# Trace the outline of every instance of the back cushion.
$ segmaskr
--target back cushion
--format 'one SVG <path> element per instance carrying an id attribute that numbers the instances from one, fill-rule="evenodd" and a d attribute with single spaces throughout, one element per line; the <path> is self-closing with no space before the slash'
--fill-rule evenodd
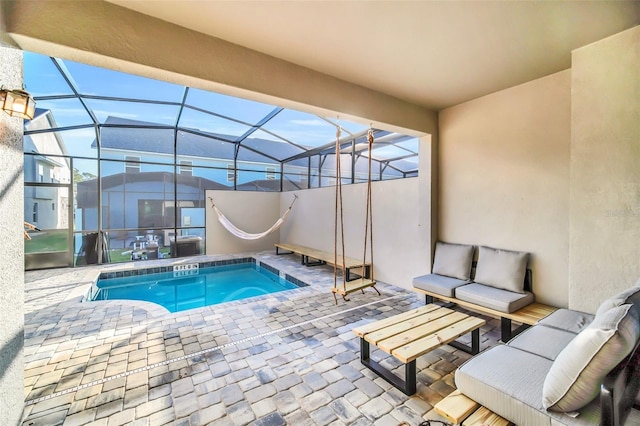
<path id="1" fill-rule="evenodd" d="M 436 274 L 464 280 L 469 280 L 470 278 L 474 247 L 472 245 L 454 244 L 442 242 L 436 242 L 434 262 L 432 273 Z"/>
<path id="2" fill-rule="evenodd" d="M 474 281 L 478 283 L 519 293 L 524 293 L 524 282 L 529 255 L 530 253 L 504 250 L 481 246 L 479 249 L 478 261 Z"/>
<path id="3" fill-rule="evenodd" d="M 578 410 L 586 405 L 598 395 L 601 384 L 607 374 L 629 354 L 640 336 L 640 324 L 636 310 L 631 305 L 627 304 L 612 308 L 597 316 L 591 324 L 577 335 L 559 354 L 548 372 L 543 385 L 543 407 L 554 411 L 569 412 Z"/>

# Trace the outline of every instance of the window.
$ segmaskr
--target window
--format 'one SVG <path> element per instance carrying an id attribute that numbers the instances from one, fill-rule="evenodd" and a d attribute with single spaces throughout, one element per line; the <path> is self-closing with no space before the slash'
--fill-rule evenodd
<path id="1" fill-rule="evenodd" d="M 36 201 L 33 205 L 32 221 L 34 224 L 38 222 L 38 204 Z"/>
<path id="2" fill-rule="evenodd" d="M 236 172 L 234 167 L 233 164 L 228 164 L 227 167 L 227 181 L 230 182 L 234 182 L 236 176 Z"/>
<path id="3" fill-rule="evenodd" d="M 40 182 L 44 182 L 44 167 L 42 164 L 38 164 L 38 181 Z"/>
<path id="4" fill-rule="evenodd" d="M 179 174 L 188 176 L 192 176 L 193 174 L 192 165 L 194 164 L 190 161 L 186 161 L 182 160 L 180 161 L 179 170 Z"/>
<path id="5" fill-rule="evenodd" d="M 55 203 L 52 203 L 52 210 L 55 211 Z"/>
<path id="6" fill-rule="evenodd" d="M 276 172 L 276 168 L 274 167 L 266 167 L 266 180 L 275 180 L 277 179 Z"/>
<path id="7" fill-rule="evenodd" d="M 140 171 L 140 157 L 134 156 L 125 156 L 125 173 L 139 173 Z"/>

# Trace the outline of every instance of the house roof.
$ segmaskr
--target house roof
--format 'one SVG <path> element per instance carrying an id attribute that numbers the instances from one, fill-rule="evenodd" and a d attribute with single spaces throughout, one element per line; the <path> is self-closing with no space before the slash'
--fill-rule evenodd
<path id="1" fill-rule="evenodd" d="M 144 152 L 173 155 L 174 149 L 174 134 L 173 129 L 159 128 L 160 124 L 109 116 L 101 133 L 101 148 L 140 151 Z M 229 135 L 205 132 L 195 129 L 178 130 L 177 151 L 178 156 L 209 158 L 216 158 L 233 160 L 236 137 Z M 277 163 L 273 160 L 255 151 L 259 150 L 279 161 L 304 151 L 288 143 L 249 137 L 240 143 L 239 159 L 245 161 L 266 163 Z M 93 140 L 92 147 L 97 147 L 97 141 Z"/>

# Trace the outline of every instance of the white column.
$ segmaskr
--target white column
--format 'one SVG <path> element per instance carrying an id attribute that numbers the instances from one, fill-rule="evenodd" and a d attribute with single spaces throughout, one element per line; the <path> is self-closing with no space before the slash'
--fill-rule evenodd
<path id="1" fill-rule="evenodd" d="M 24 336 L 24 254 L 23 219 L 23 119 L 14 118 L 0 111 L 0 218 L 0 238 L 2 249 L 0 253 L 0 417 L 2 424 L 13 425 L 20 424 L 24 405 L 24 371 L 23 358 Z M 22 88 L 22 51 L 14 48 L 7 47 L 0 42 L 0 83 L 10 89 Z"/>

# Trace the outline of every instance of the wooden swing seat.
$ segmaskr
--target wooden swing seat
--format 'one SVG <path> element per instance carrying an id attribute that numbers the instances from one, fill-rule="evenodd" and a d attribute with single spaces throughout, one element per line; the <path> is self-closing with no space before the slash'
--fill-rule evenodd
<path id="1" fill-rule="evenodd" d="M 363 290 L 364 288 L 373 287 L 375 288 L 376 281 L 364 278 L 358 279 L 346 282 L 344 286 L 336 287 L 332 287 L 331 291 L 340 295 L 344 297 L 345 296 L 351 293 L 359 290 Z"/>

